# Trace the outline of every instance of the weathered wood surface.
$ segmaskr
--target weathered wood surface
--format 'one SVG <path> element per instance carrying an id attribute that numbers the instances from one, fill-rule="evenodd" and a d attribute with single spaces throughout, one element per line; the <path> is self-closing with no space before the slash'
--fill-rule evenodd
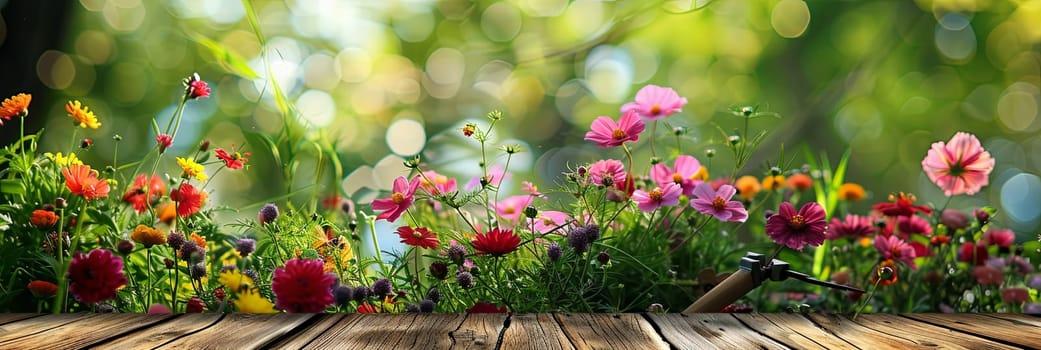
<path id="1" fill-rule="evenodd" d="M 228 314 L 147 315 L 135 314 L 0 314 L 0 349 L 246 349 L 261 348 L 284 349 L 648 349 L 756 349 L 918 349 L 922 348 L 975 349 L 1041 348 L 1041 317 L 1020 314 L 862 314 L 855 318 L 848 315 L 820 314 L 559 314 L 302 314 L 258 315 Z"/>

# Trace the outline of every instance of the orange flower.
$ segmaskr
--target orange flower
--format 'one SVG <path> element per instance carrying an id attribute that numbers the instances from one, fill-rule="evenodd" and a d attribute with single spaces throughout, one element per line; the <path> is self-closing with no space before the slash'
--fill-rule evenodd
<path id="1" fill-rule="evenodd" d="M 49 297 L 54 296 L 57 292 L 58 288 L 56 284 L 46 281 L 38 280 L 32 280 L 27 286 L 28 290 L 32 292 L 34 296 L 43 298 L 44 297 Z"/>
<path id="2" fill-rule="evenodd" d="M 110 188 L 108 182 L 97 178 L 97 172 L 92 170 L 89 165 L 71 165 L 61 170 L 65 177 L 67 188 L 74 194 L 83 196 L 87 200 L 104 197 L 107 197 Z"/>
<path id="3" fill-rule="evenodd" d="M 0 125 L 3 125 L 3 120 L 9 120 L 16 116 L 27 114 L 27 110 L 31 100 L 31 95 L 29 94 L 21 93 L 6 99 L 0 105 Z"/>
<path id="4" fill-rule="evenodd" d="M 735 186 L 738 190 L 739 195 L 742 199 L 749 200 L 753 198 L 761 189 L 760 182 L 753 176 L 747 175 L 741 177 L 736 181 Z"/>
<path id="5" fill-rule="evenodd" d="M 130 236 L 131 239 L 142 244 L 147 248 L 156 245 L 161 245 L 166 243 L 166 236 L 161 230 L 144 225 L 138 225 Z"/>
<path id="6" fill-rule="evenodd" d="M 788 179 L 787 183 L 788 187 L 800 191 L 804 191 L 810 189 L 813 185 L 813 181 L 811 177 L 803 173 L 798 173 L 793 175 Z"/>
<path id="7" fill-rule="evenodd" d="M 887 286 L 895 284 L 898 280 L 897 268 L 893 259 L 888 259 L 879 263 L 876 269 L 876 273 L 872 275 L 872 283 L 877 283 L 882 286 Z"/>
<path id="8" fill-rule="evenodd" d="M 157 207 L 157 214 L 159 221 L 165 223 L 169 224 L 173 222 L 177 214 L 174 203 L 170 202 L 165 202 Z"/>
<path id="9" fill-rule="evenodd" d="M 32 216 L 30 218 L 30 223 L 39 228 L 48 228 L 55 225 L 58 221 L 58 217 L 53 211 L 38 209 L 32 212 Z"/>
<path id="10" fill-rule="evenodd" d="M 864 188 L 860 185 L 855 183 L 845 183 L 840 186 L 838 192 L 838 196 L 840 200 L 857 201 L 861 200 L 866 197 Z"/>
<path id="11" fill-rule="evenodd" d="M 198 212 L 205 201 L 207 196 L 206 192 L 200 191 L 188 183 L 182 183 L 178 188 L 172 191 L 170 195 L 171 199 L 177 202 L 177 214 L 182 217 L 187 217 Z"/>
<path id="12" fill-rule="evenodd" d="M 768 191 L 772 191 L 781 187 L 785 182 L 785 177 L 782 175 L 777 175 L 771 176 L 769 175 L 762 179 L 762 186 L 764 190 Z"/>
<path id="13" fill-rule="evenodd" d="M 81 105 L 80 101 L 69 101 L 65 107 L 70 117 L 79 123 L 80 128 L 87 128 L 96 129 L 100 127 L 101 125 L 94 113 L 90 111 L 88 107 Z"/>
<path id="14" fill-rule="evenodd" d="M 189 238 L 196 243 L 197 246 L 202 248 L 206 248 L 206 242 L 205 238 L 202 237 L 196 233 L 192 233 Z"/>

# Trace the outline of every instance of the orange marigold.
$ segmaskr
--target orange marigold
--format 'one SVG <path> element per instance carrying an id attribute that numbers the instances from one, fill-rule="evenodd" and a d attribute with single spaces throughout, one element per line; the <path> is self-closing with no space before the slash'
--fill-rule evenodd
<path id="1" fill-rule="evenodd" d="M 0 125 L 3 125 L 3 120 L 9 120 L 14 117 L 26 114 L 32 96 L 29 94 L 21 93 L 6 99 L 0 105 Z"/>
<path id="2" fill-rule="evenodd" d="M 788 187 L 800 191 L 804 191 L 809 189 L 813 187 L 813 182 L 812 178 L 808 175 L 803 173 L 797 173 L 788 178 L 787 183 Z"/>
<path id="3" fill-rule="evenodd" d="M 762 181 L 762 188 L 767 191 L 772 191 L 779 188 L 785 184 L 785 177 L 782 175 L 769 175 L 764 177 Z"/>
<path id="4" fill-rule="evenodd" d="M 752 199 L 761 189 L 760 182 L 753 176 L 747 175 L 741 177 L 736 180 L 735 185 L 741 198 L 747 200 Z"/>
<path id="5" fill-rule="evenodd" d="M 59 219 L 57 215 L 52 211 L 41 209 L 37 209 L 32 212 L 32 216 L 30 218 L 30 223 L 37 227 L 42 229 L 51 227 L 55 225 Z"/>
<path id="6" fill-rule="evenodd" d="M 206 246 L 206 239 L 196 233 L 192 233 L 189 238 L 196 243 L 197 246 L 200 247 L 205 248 Z"/>
<path id="7" fill-rule="evenodd" d="M 138 225 L 130 236 L 131 239 L 142 244 L 147 248 L 156 245 L 161 245 L 166 243 L 166 235 L 159 229 L 150 227 L 146 225 Z"/>
<path id="8" fill-rule="evenodd" d="M 159 205 L 156 209 L 157 214 L 159 221 L 167 224 L 171 224 L 175 220 L 177 216 L 176 207 L 173 202 L 166 202 Z"/>
<path id="9" fill-rule="evenodd" d="M 854 183 L 845 183 L 840 186 L 838 191 L 838 195 L 839 199 L 843 200 L 854 201 L 858 201 L 863 199 L 867 196 L 864 189 L 861 185 Z"/>
<path id="10" fill-rule="evenodd" d="M 101 125 L 94 113 L 90 111 L 88 107 L 81 105 L 80 101 L 76 100 L 67 102 L 65 108 L 70 117 L 74 119 L 78 123 L 81 128 L 85 128 L 98 129 Z"/>

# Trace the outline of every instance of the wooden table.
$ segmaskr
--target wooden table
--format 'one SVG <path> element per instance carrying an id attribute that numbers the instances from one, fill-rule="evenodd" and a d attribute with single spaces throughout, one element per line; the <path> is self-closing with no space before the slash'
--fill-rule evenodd
<path id="1" fill-rule="evenodd" d="M 119 349 L 158 348 L 211 349 L 274 348 L 385 349 L 643 349 L 660 348 L 696 349 L 715 348 L 901 349 L 924 348 L 985 349 L 1041 348 L 1041 318 L 1029 315 L 1007 314 L 862 314 L 854 320 L 847 316 L 823 314 L 644 314 L 406 314 L 387 315 L 365 314 L 283 314 L 273 315 L 215 314 L 150 315 L 142 314 L 0 314 L 0 349 L 57 349 L 76 348 Z"/>

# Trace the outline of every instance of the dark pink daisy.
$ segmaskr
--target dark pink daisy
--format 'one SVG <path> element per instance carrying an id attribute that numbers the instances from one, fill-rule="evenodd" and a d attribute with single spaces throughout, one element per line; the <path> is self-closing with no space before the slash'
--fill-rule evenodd
<path id="1" fill-rule="evenodd" d="M 627 175 L 624 168 L 624 164 L 618 160 L 609 159 L 605 160 L 601 160 L 591 164 L 588 169 L 588 182 L 596 186 L 612 187 L 625 183 Z"/>
<path id="2" fill-rule="evenodd" d="M 67 277 L 70 281 L 69 292 L 79 301 L 83 303 L 95 303 L 115 298 L 118 289 L 127 284 L 127 279 L 123 272 L 123 261 L 110 251 L 102 249 L 93 249 L 88 254 L 76 253 L 69 266 Z"/>
<path id="3" fill-rule="evenodd" d="M 634 111 L 642 117 L 651 120 L 655 120 L 667 117 L 675 113 L 680 111 L 687 102 L 686 98 L 680 97 L 675 90 L 654 85 L 647 85 L 639 90 L 635 97 L 635 102 L 625 104 L 621 109 L 623 113 Z"/>
<path id="4" fill-rule="evenodd" d="M 334 275 L 325 272 L 323 260 L 316 259 L 305 259 L 295 258 L 286 262 L 284 267 L 276 268 L 272 276 L 271 288 L 276 300 L 275 305 L 279 308 L 291 313 L 321 313 L 335 301 L 332 290 L 336 282 Z"/>
<path id="5" fill-rule="evenodd" d="M 702 182 L 695 187 L 693 191 L 694 198 L 691 201 L 690 205 L 696 210 L 703 214 L 711 215 L 724 222 L 744 222 L 749 215 L 741 202 L 730 200 L 737 192 L 733 186 L 724 184 L 719 187 L 718 191 L 713 189 L 711 184 Z"/>
<path id="6" fill-rule="evenodd" d="M 874 244 L 876 248 L 880 253 L 884 259 L 891 259 L 896 261 L 903 262 L 913 269 L 917 269 L 914 259 L 916 255 L 915 249 L 908 243 L 895 236 L 876 235 Z"/>
<path id="7" fill-rule="evenodd" d="M 826 239 L 857 238 L 867 236 L 876 232 L 877 228 L 874 224 L 874 218 L 867 216 L 863 216 L 847 214 L 843 220 L 836 218 L 832 218 L 826 233 Z"/>
<path id="8" fill-rule="evenodd" d="M 682 193 L 682 188 L 678 185 L 674 183 L 667 183 L 663 186 L 650 191 L 638 190 L 634 191 L 632 198 L 638 205 L 639 209 L 646 212 L 651 212 L 663 206 L 675 206 L 679 204 L 679 198 Z"/>
<path id="9" fill-rule="evenodd" d="M 824 241 L 825 237 L 824 233 L 827 227 L 826 214 L 823 208 L 815 202 L 804 204 L 797 213 L 791 203 L 785 202 L 780 205 L 778 213 L 768 218 L 765 228 L 767 235 L 777 243 L 801 251 L 805 245 L 818 246 Z"/>
<path id="10" fill-rule="evenodd" d="M 1012 230 L 1004 229 L 989 229 L 984 234 L 980 242 L 983 245 L 996 245 L 1005 248 L 1009 247 L 1015 240 L 1015 234 Z"/>
<path id="11" fill-rule="evenodd" d="M 377 220 L 386 220 L 390 222 L 394 221 L 411 206 L 414 200 L 414 195 L 421 181 L 417 178 L 410 182 L 404 176 L 400 176 L 393 181 L 392 193 L 391 197 L 373 200 L 371 205 L 374 210 L 381 210 L 385 211 L 377 216 Z"/>
<path id="12" fill-rule="evenodd" d="M 639 134 L 645 129 L 645 125 L 635 111 L 629 111 L 624 113 L 619 119 L 617 123 L 609 117 L 601 116 L 595 119 L 592 123 L 589 132 L 587 132 L 584 139 L 595 143 L 602 148 L 610 148 L 619 146 L 626 142 L 634 142 L 638 140 Z"/>

